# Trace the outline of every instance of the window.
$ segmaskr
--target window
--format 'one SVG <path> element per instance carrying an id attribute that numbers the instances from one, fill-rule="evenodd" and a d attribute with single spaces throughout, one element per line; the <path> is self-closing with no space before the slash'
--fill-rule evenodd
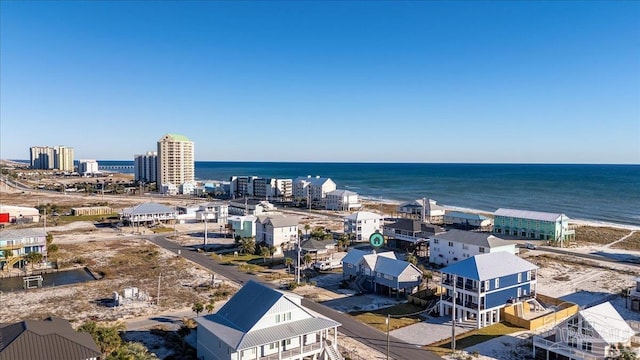
<path id="1" fill-rule="evenodd" d="M 485 253 L 485 248 L 483 247 L 479 247 L 479 253 Z"/>
<path id="2" fill-rule="evenodd" d="M 469 246 L 465 244 L 462 245 L 463 250 L 468 250 L 469 248 Z"/>
<path id="3" fill-rule="evenodd" d="M 448 246 L 451 247 L 453 247 L 453 242 L 448 242 Z"/>
<path id="4" fill-rule="evenodd" d="M 495 280 L 495 284 L 494 284 L 496 289 L 499 288 L 499 278 L 496 278 Z"/>
<path id="5" fill-rule="evenodd" d="M 433 239 L 434 244 L 439 244 L 439 240 L 437 239 Z"/>
<path id="6" fill-rule="evenodd" d="M 278 348 L 278 342 L 273 342 L 275 343 L 270 343 L 269 346 L 269 350 L 274 350 Z"/>
<path id="7" fill-rule="evenodd" d="M 522 282 L 522 273 L 518 273 L 517 276 L 517 281 L 518 283 Z"/>
<path id="8" fill-rule="evenodd" d="M 592 352 L 592 343 L 590 342 L 583 342 L 582 345 L 582 349 L 590 352 L 591 350 Z"/>
<path id="9" fill-rule="evenodd" d="M 531 280 L 531 271 L 527 271 L 526 274 L 526 280 L 529 281 Z"/>

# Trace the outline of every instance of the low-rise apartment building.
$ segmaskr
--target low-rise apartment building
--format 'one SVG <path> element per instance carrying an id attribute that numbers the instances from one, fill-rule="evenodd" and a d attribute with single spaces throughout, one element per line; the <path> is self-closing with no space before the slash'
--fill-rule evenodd
<path id="1" fill-rule="evenodd" d="M 326 194 L 325 206 L 326 210 L 339 211 L 351 211 L 359 208 L 363 205 L 359 201 L 358 194 L 355 192 L 347 190 L 334 190 Z"/>
<path id="2" fill-rule="evenodd" d="M 560 241 L 559 242 L 569 241 L 575 238 L 575 230 L 569 228 L 569 219 L 565 214 L 501 208 L 495 211 L 494 216 L 494 233 L 537 240 Z"/>

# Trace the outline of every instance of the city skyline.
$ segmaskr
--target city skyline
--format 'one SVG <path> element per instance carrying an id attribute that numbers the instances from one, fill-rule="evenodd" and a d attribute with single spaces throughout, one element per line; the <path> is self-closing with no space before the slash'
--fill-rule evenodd
<path id="1" fill-rule="evenodd" d="M 1 2 L 0 11 L 0 159 L 28 159 L 30 147 L 45 144 L 64 144 L 75 149 L 76 159 L 128 160 L 154 149 L 157 139 L 167 133 L 182 133 L 197 144 L 196 161 L 475 163 L 640 163 L 640 59 L 639 2 L 424 2 Z"/>

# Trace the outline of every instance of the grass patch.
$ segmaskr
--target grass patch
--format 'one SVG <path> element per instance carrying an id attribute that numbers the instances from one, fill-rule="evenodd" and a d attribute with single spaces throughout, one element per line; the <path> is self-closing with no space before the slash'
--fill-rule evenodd
<path id="1" fill-rule="evenodd" d="M 611 246 L 611 248 L 621 249 L 628 250 L 640 250 L 640 231 L 636 231 L 630 236 L 626 239 L 622 241 Z"/>
<path id="2" fill-rule="evenodd" d="M 456 349 L 464 349 L 469 347 L 492 339 L 498 337 L 520 331 L 527 330 L 522 328 L 511 325 L 507 323 L 499 323 L 493 325 L 461 334 L 456 337 Z M 425 346 L 422 348 L 434 352 L 439 355 L 443 355 L 450 354 L 451 350 L 451 343 L 450 339 L 448 339 Z"/>
<path id="3" fill-rule="evenodd" d="M 228 261 L 233 262 L 248 262 L 258 260 L 262 261 L 262 257 L 258 255 L 248 254 L 243 254 L 245 255 L 240 255 L 236 256 L 232 255 L 221 255 L 219 256 L 220 260 L 224 262 Z"/>
<path id="4" fill-rule="evenodd" d="M 424 310 L 423 308 L 412 304 L 405 303 L 394 306 L 366 312 L 351 312 L 350 314 L 360 321 L 386 333 L 387 329 L 386 319 L 388 314 L 392 316 L 390 320 L 389 329 L 390 331 L 414 324 L 422 321 L 423 319 L 416 313 Z"/>
<path id="5" fill-rule="evenodd" d="M 163 228 L 153 228 L 151 229 L 153 233 L 164 233 L 171 232 L 175 231 L 171 228 L 161 227 Z"/>
<path id="6" fill-rule="evenodd" d="M 577 244 L 585 244 L 587 243 L 605 245 L 620 239 L 631 232 L 628 230 L 606 227 L 600 227 L 582 226 L 575 229 L 576 234 L 575 237 Z"/>

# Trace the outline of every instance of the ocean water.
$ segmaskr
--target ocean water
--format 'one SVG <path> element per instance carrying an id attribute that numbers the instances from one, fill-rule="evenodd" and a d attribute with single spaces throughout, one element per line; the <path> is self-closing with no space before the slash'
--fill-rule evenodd
<path id="1" fill-rule="evenodd" d="M 263 177 L 290 178 L 307 175 L 329 177 L 335 181 L 339 189 L 347 189 L 359 193 L 363 198 L 392 201 L 404 201 L 425 197 L 434 199 L 445 205 L 493 212 L 500 207 L 563 213 L 575 219 L 627 224 L 640 226 L 640 165 L 585 165 L 545 164 L 421 164 L 399 163 L 291 163 L 269 162 L 195 162 L 196 177 L 200 180 L 228 180 L 231 175 L 251 175 Z M 132 165 L 133 161 L 99 161 L 99 165 Z"/>

